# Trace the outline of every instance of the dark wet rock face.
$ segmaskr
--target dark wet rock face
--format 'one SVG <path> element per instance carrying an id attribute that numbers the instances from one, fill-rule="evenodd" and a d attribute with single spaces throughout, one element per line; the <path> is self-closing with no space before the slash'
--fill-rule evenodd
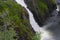
<path id="1" fill-rule="evenodd" d="M 60 11 L 57 13 L 59 13 L 58 16 L 60 16 Z"/>
<path id="2" fill-rule="evenodd" d="M 50 16 L 51 16 L 51 14 L 56 8 L 56 4 L 51 0 L 24 0 L 27 5 L 27 6 L 31 11 L 32 12 L 37 23 L 41 26 L 42 26 L 46 19 Z"/>

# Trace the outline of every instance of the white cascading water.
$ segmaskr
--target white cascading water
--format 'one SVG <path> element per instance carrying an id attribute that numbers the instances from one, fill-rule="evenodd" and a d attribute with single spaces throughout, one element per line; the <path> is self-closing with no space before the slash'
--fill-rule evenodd
<path id="1" fill-rule="evenodd" d="M 26 4 L 25 4 L 24 0 L 15 0 L 16 2 L 26 9 L 29 14 L 29 17 L 30 23 L 35 32 L 41 33 L 40 37 L 41 35 L 41 39 L 39 40 L 54 40 L 52 35 L 49 33 L 52 33 L 46 30 L 44 29 L 46 28 L 40 27 L 39 26 L 35 20 L 33 16 L 33 13 L 28 9 Z M 51 25 L 52 23 L 47 24 L 49 25 L 45 25 L 45 27 Z M 58 9 L 57 8 L 57 10 L 58 10 Z"/>

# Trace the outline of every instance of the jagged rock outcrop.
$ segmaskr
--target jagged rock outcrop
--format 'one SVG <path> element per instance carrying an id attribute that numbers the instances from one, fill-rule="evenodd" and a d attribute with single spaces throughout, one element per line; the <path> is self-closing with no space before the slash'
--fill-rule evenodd
<path id="1" fill-rule="evenodd" d="M 2 0 L 4 1 L 0 0 L 0 40 L 31 40 L 33 35 L 35 34 L 35 33 L 31 26 L 29 22 L 29 19 L 27 11 L 24 9 L 26 8 L 24 8 L 18 4 L 13 0 Z"/>
<path id="2" fill-rule="evenodd" d="M 47 17 L 51 16 L 51 13 L 56 9 L 56 5 L 54 1 L 55 0 L 24 0 L 27 5 L 27 6 L 31 11 L 32 12 L 37 23 L 41 26 L 42 26 L 45 21 L 47 18 Z"/>

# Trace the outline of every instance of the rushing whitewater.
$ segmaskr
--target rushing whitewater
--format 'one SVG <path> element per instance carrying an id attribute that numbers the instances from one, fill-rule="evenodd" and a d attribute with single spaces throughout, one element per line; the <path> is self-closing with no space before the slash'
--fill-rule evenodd
<path id="1" fill-rule="evenodd" d="M 33 16 L 33 13 L 27 8 L 27 5 L 25 3 L 24 0 L 14 0 L 28 11 L 28 14 L 29 14 L 29 20 L 30 20 L 30 23 L 33 29 L 34 29 L 34 31 L 38 32 L 38 33 L 41 33 L 40 37 L 41 36 L 41 39 L 40 40 L 56 40 L 53 38 L 53 33 L 51 33 L 51 32 L 46 30 L 45 27 L 47 27 L 53 24 L 53 23 L 50 23 L 55 20 L 56 17 L 57 16 L 57 11 L 59 11 L 59 9 L 57 9 L 52 13 L 52 16 L 53 14 L 55 15 L 52 17 L 49 18 L 48 22 L 45 22 L 47 25 L 45 25 L 44 27 L 39 27 L 39 26 L 35 20 Z M 58 6 L 57 6 L 58 7 Z M 54 18 L 54 19 L 53 19 Z M 51 22 L 50 21 L 51 21 Z"/>

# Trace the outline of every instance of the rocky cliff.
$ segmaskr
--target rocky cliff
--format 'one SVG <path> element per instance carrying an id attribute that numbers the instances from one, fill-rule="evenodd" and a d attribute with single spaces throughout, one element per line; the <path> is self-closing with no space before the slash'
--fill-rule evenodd
<path id="1" fill-rule="evenodd" d="M 56 9 L 56 5 L 54 1 L 55 0 L 24 0 L 25 2 L 28 6 L 27 6 L 31 11 L 32 12 L 37 23 L 41 26 L 43 25 L 46 19 L 50 16 L 51 16 L 51 13 Z"/>
<path id="2" fill-rule="evenodd" d="M 13 0 L 0 0 L 0 40 L 31 40 L 33 35 L 35 34 L 35 33 L 31 26 L 29 22 L 29 19 L 27 11 L 24 9 L 26 8 L 24 8 L 18 4 Z"/>

